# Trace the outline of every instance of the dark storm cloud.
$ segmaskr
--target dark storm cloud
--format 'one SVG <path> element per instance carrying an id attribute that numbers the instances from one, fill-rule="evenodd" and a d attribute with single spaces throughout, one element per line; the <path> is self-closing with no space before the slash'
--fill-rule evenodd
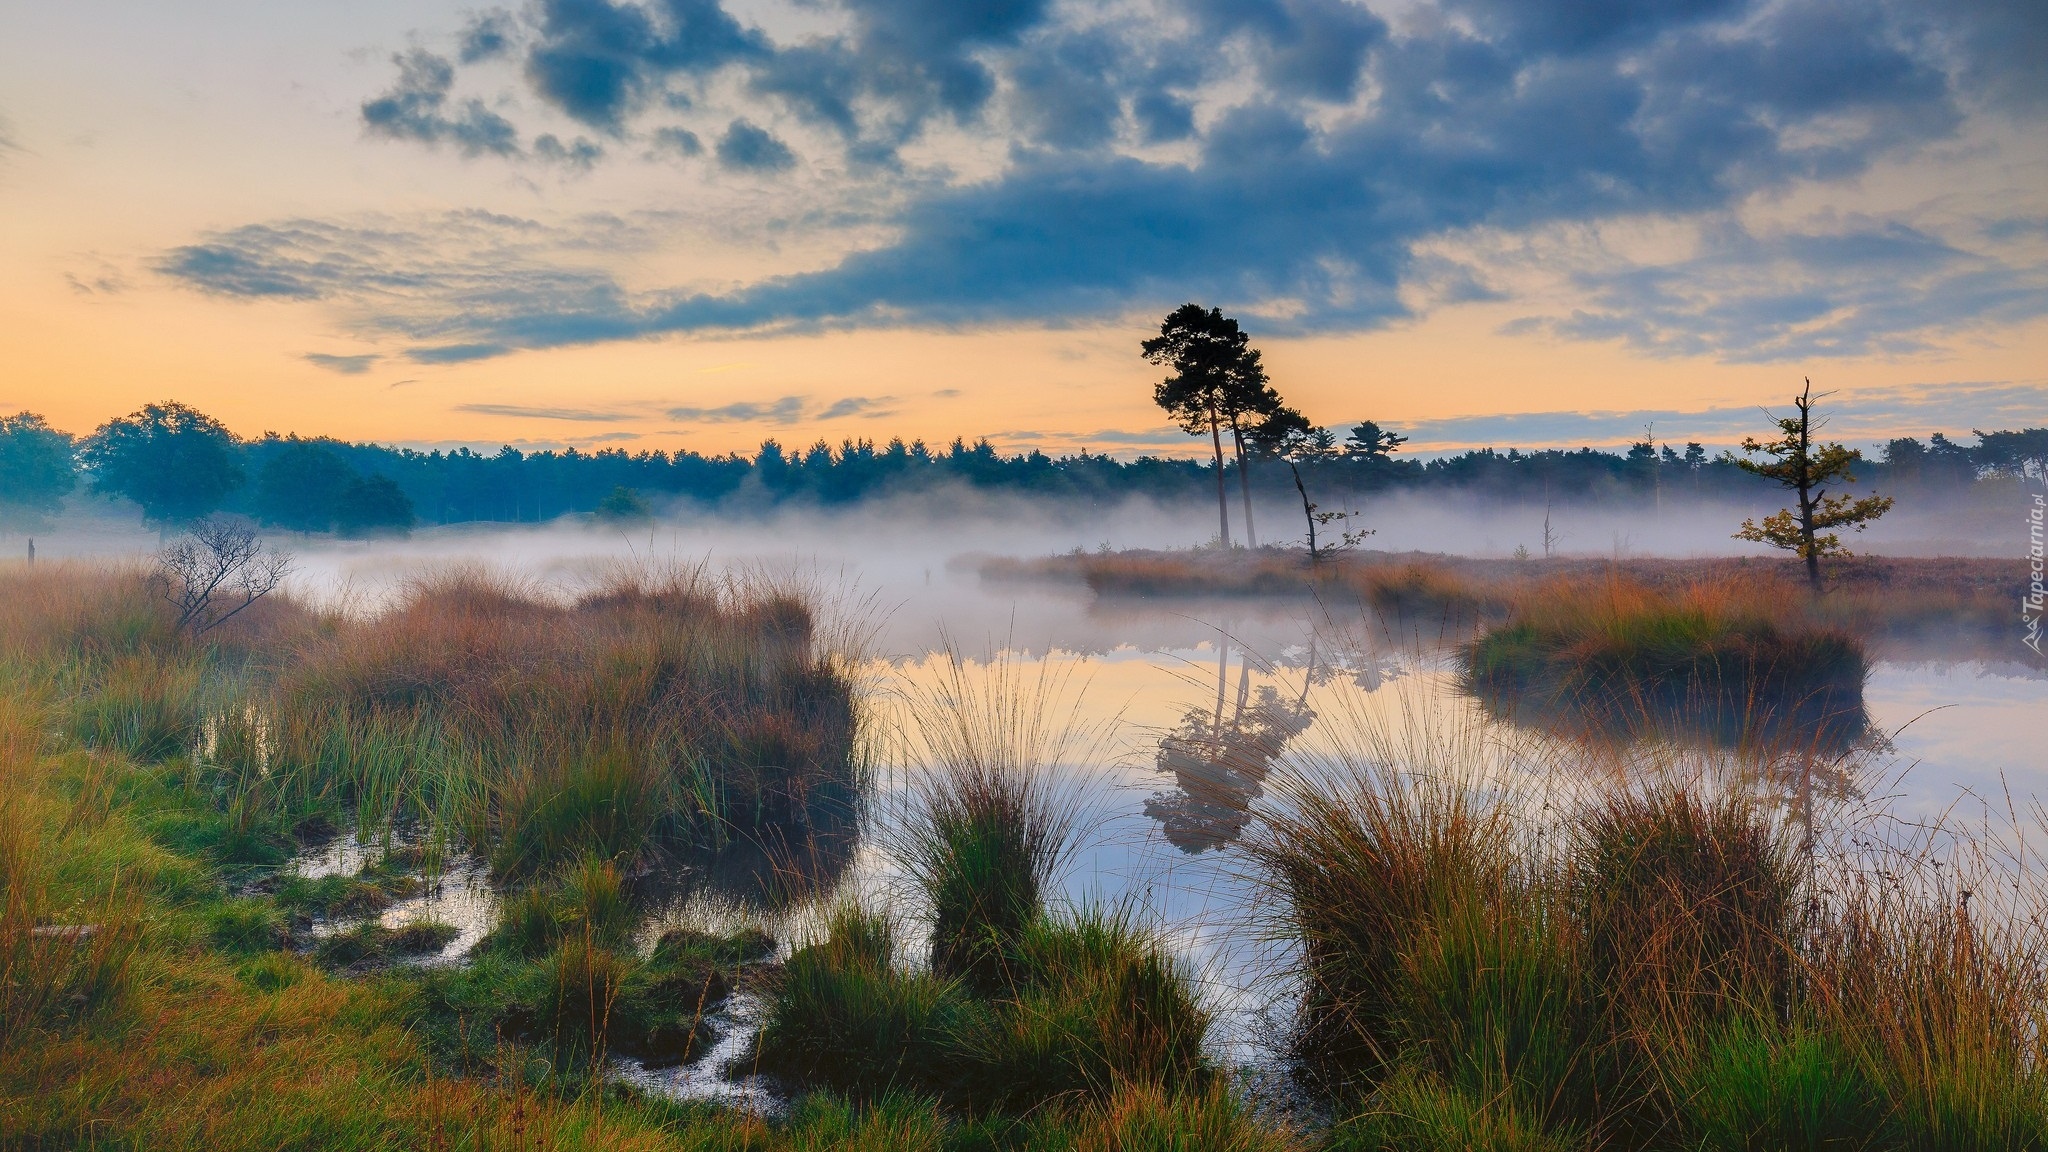
<path id="1" fill-rule="evenodd" d="M 450 96 L 455 76 L 454 65 L 445 58 L 417 49 L 393 57 L 400 74 L 392 89 L 362 104 L 361 114 L 365 126 L 372 134 L 433 144 L 450 141 L 467 155 L 491 154 L 506 155 L 518 153 L 517 131 L 511 122 L 472 98 L 451 107 Z"/>

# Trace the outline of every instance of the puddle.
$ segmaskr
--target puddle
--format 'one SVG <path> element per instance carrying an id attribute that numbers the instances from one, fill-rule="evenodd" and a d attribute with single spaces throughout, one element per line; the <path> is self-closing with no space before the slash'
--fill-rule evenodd
<path id="1" fill-rule="evenodd" d="M 784 1114 L 789 1102 L 765 1077 L 748 1074 L 744 1068 L 734 1066 L 746 1056 L 761 1025 L 766 1004 L 754 991 L 736 990 L 718 1011 L 708 1016 L 720 1039 L 702 1058 L 684 1066 L 650 1068 L 628 1057 L 612 1062 L 615 1077 L 642 1090 L 676 1100 L 715 1104 L 771 1118 Z"/>

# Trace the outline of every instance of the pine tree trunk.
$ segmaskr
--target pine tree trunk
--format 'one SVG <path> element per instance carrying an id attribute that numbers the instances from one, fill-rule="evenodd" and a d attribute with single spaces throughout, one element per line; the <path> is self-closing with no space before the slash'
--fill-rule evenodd
<path id="1" fill-rule="evenodd" d="M 1222 545 L 1227 549 L 1231 544 L 1227 512 L 1227 492 L 1224 474 L 1224 458 L 1221 450 L 1219 421 L 1213 405 L 1209 412 L 1215 463 L 1217 492 L 1219 505 L 1219 534 Z"/>
<path id="2" fill-rule="evenodd" d="M 1248 547 L 1257 548 L 1257 544 L 1249 486 L 1248 459 L 1240 431 L 1233 424 L 1233 435 L 1236 458 L 1240 474 L 1240 485 Z"/>

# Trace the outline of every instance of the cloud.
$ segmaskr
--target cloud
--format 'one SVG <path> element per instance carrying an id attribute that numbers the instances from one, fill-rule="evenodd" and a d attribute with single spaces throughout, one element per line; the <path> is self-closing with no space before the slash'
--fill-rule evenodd
<path id="1" fill-rule="evenodd" d="M 477 14 L 461 35 L 459 54 L 462 63 L 467 64 L 504 57 L 510 53 L 517 35 L 517 29 L 511 14 L 501 9 Z"/>
<path id="2" fill-rule="evenodd" d="M 1775 359 L 1911 350 L 1958 328 L 2039 314 L 2039 258 L 2007 254 L 1970 224 L 1893 218 L 1771 226 L 1731 222 L 1809 182 L 1840 182 L 1962 136 L 1983 107 L 2018 108 L 2039 86 L 2040 60 L 1998 45 L 2035 43 L 2038 5 L 1972 0 L 1935 12 L 1884 0 L 1678 0 L 1665 4 L 1421 0 L 1393 25 L 1350 0 L 1199 0 L 1165 15 L 1028 0 L 818 0 L 819 29 L 777 40 L 709 0 L 537 0 L 526 10 L 523 79 L 529 93 L 586 125 L 678 155 L 710 148 L 728 170 L 788 170 L 823 130 L 855 163 L 795 215 L 831 228 L 856 215 L 877 239 L 826 266 L 709 293 L 697 285 L 631 292 L 572 245 L 494 247 L 416 227 L 414 252 L 349 222 L 295 221 L 233 230 L 168 253 L 161 269 L 210 293 L 332 301 L 355 329 L 407 333 L 418 355 L 552 346 L 678 332 L 1057 322 L 1143 313 L 1194 297 L 1226 307 L 1271 332 L 1358 331 L 1449 302 L 1501 295 L 1490 273 L 1513 264 L 1513 241 L 1610 221 L 1673 220 L 1701 230 L 1702 244 L 1682 260 L 1561 259 L 1547 270 L 1570 281 L 1577 310 L 1539 309 L 1525 324 L 1569 339 L 1616 339 L 1668 354 Z M 373 132 L 478 151 L 518 152 L 510 123 L 478 101 L 456 101 L 453 64 L 422 49 L 401 55 L 395 88 L 363 107 Z M 906 160 L 902 145 L 952 130 L 987 140 L 986 165 L 969 172 Z M 641 121 L 684 104 L 729 125 L 715 142 Z M 603 147 L 543 134 L 532 150 L 578 166 L 608 162 Z M 1481 232 L 1507 238 L 1487 259 L 1450 260 L 1438 247 Z"/>
<path id="3" fill-rule="evenodd" d="M 1271 90 L 1329 101 L 1349 101 L 1355 95 L 1367 52 L 1387 35 L 1386 25 L 1366 7 L 1343 0 L 1208 0 L 1195 6 L 1215 35 L 1241 34 L 1253 44 L 1260 78 Z"/>
<path id="4" fill-rule="evenodd" d="M 714 408 L 678 407 L 667 409 L 667 416 L 681 422 L 716 424 L 729 423 L 765 423 L 779 425 L 794 424 L 803 418 L 805 410 L 805 398 L 800 396 L 785 396 L 771 402 L 738 402 Z"/>
<path id="5" fill-rule="evenodd" d="M 771 172 L 787 170 L 795 165 L 795 157 L 787 145 L 766 130 L 742 119 L 733 121 L 717 143 L 716 153 L 721 165 L 732 170 Z"/>
<path id="6" fill-rule="evenodd" d="M 154 264 L 155 271 L 208 294 L 244 299 L 288 299 L 331 303 L 350 332 L 371 340 L 395 334 L 418 343 L 406 354 L 416 362 L 437 363 L 501 353 L 513 346 L 499 330 L 571 343 L 626 335 L 621 319 L 633 306 L 610 272 L 589 265 L 609 254 L 644 250 L 649 235 L 638 223 L 601 213 L 582 217 L 569 226 L 548 226 L 525 218 L 467 210 L 399 219 L 374 214 L 348 222 L 294 219 L 233 229 L 169 251 Z"/>
<path id="7" fill-rule="evenodd" d="M 432 365 L 462 363 L 492 358 L 506 354 L 512 350 L 508 345 L 493 343 L 467 343 L 417 347 L 407 350 L 406 357 L 413 362 Z"/>
<path id="8" fill-rule="evenodd" d="M 450 113 L 450 97 L 456 73 L 452 62 L 419 48 L 393 57 L 399 68 L 399 78 L 388 92 L 364 102 L 360 111 L 366 129 L 376 136 L 434 144 L 449 141 L 470 157 L 482 154 L 513 155 L 519 153 L 517 131 L 510 121 L 474 99 L 464 101 Z"/>
<path id="9" fill-rule="evenodd" d="M 665 152 L 684 157 L 695 157 L 703 152 L 702 141 L 693 131 L 676 126 L 663 126 L 654 130 L 651 139 L 657 152 Z"/>
<path id="10" fill-rule="evenodd" d="M 834 402 L 816 414 L 814 418 L 818 420 L 832 420 L 856 415 L 874 418 L 896 414 L 894 409 L 883 410 L 882 406 L 893 403 L 894 397 L 883 396 L 874 398 L 856 396 L 844 398 Z"/>
<path id="11" fill-rule="evenodd" d="M 543 0 L 537 5 L 539 35 L 526 57 L 525 74 L 537 93 L 564 113 L 592 127 L 618 133 L 626 116 L 637 109 L 668 75 L 703 75 L 735 60 L 767 54 L 766 39 L 757 31 L 744 28 L 714 0 L 661 0 L 649 5 L 612 3 L 607 0 Z"/>
<path id="12" fill-rule="evenodd" d="M 1528 448 L 1615 445 L 1641 440 L 1646 425 L 1654 424 L 1658 441 L 1734 444 L 1743 437 L 1770 430 L 1764 409 L 1754 406 L 1730 406 L 1695 410 L 1559 411 L 1464 417 L 1405 423 L 1380 419 L 1413 438 L 1412 451 L 1443 452 L 1477 447 Z M 2018 428 L 2037 424 L 2048 405 L 2048 382 L 1952 382 L 1872 388 L 1843 388 L 1822 402 L 1826 437 L 1852 444 L 1875 442 L 1896 435 L 1924 436 L 1938 430 L 1957 436 L 1971 429 Z M 1796 381 L 1788 377 L 1784 404 L 1767 407 L 1788 410 Z M 1354 419 L 1335 426 L 1341 433 Z M 1815 383 L 1825 391 L 1824 376 Z"/>
<path id="13" fill-rule="evenodd" d="M 1706 230 L 1697 253 L 1665 263 L 1618 262 L 1574 273 L 1573 281 L 1588 299 L 1565 316 L 1527 317 L 1510 328 L 1535 328 L 1573 339 L 1618 340 L 1648 354 L 1668 356 L 1713 355 L 1730 362 L 1775 362 L 1820 357 L 1902 354 L 1924 350 L 1936 335 L 1991 323 L 2011 323 L 2048 315 L 2048 271 L 2023 248 L 2015 259 L 1999 256 L 1995 245 L 1974 253 L 1906 223 L 1858 218 L 1823 229 L 1792 229 L 1764 235 L 1731 223 Z"/>
<path id="14" fill-rule="evenodd" d="M 319 353 L 305 353 L 301 358 L 318 367 L 345 375 L 360 375 L 366 373 L 380 358 L 374 354 L 362 354 L 342 355 Z"/>
<path id="15" fill-rule="evenodd" d="M 631 413 L 559 407 L 533 407 L 487 403 L 470 403 L 457 406 L 452 410 L 467 413 L 533 419 L 587 422 L 613 422 L 635 418 Z"/>
<path id="16" fill-rule="evenodd" d="M 589 170 L 604 155 L 602 147 L 582 136 L 576 137 L 573 142 L 565 145 L 554 134 L 543 134 L 535 139 L 533 146 L 534 154 L 540 159 L 574 169 Z"/>

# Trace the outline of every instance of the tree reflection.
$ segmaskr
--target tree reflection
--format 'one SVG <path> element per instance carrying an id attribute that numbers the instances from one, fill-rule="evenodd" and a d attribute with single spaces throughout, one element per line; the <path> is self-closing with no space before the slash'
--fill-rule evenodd
<path id="1" fill-rule="evenodd" d="M 1160 822 L 1167 840 L 1190 855 L 1218 847 L 1238 838 L 1250 820 L 1250 804 L 1262 794 L 1264 780 L 1287 743 L 1312 725 L 1315 713 L 1306 706 L 1307 687 L 1318 680 L 1318 665 L 1312 648 L 1300 695 L 1290 700 L 1270 685 L 1251 686 L 1249 657 L 1242 660 L 1234 701 L 1226 702 L 1230 656 L 1228 644 L 1219 644 L 1216 700 L 1212 709 L 1190 709 L 1176 727 L 1161 739 L 1155 762 L 1160 772 L 1174 776 L 1178 788 L 1151 797 L 1144 806 L 1147 814 Z"/>

